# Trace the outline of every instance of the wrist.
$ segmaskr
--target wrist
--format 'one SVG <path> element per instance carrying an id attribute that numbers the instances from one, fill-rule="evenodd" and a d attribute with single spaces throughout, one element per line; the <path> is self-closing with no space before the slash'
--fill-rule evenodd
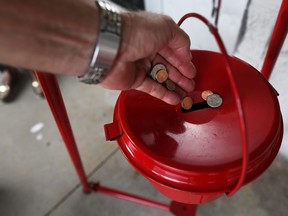
<path id="1" fill-rule="evenodd" d="M 132 22 L 133 17 L 135 18 L 131 12 L 120 13 L 121 19 L 121 23 L 122 27 L 121 31 L 122 31 L 121 39 L 120 43 L 119 48 L 117 59 L 121 58 L 125 52 L 129 51 L 129 50 L 128 46 L 131 45 L 131 41 L 130 38 L 132 34 L 133 29 Z"/>
<path id="2" fill-rule="evenodd" d="M 120 42 L 121 38 L 121 17 L 117 9 L 108 3 L 101 0 L 95 2 L 99 10 L 99 14 L 98 35 L 96 43 L 90 65 L 88 70 L 83 76 L 79 77 L 80 81 L 89 84 L 97 84 L 101 82 L 105 79 L 109 72 L 113 64 L 119 49 Z"/>

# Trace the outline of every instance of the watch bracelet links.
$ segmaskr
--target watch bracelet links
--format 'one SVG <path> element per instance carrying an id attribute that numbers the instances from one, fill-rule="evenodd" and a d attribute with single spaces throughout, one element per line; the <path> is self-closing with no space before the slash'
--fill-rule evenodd
<path id="1" fill-rule="evenodd" d="M 107 2 L 102 0 L 96 1 L 95 2 L 99 9 L 99 31 L 97 40 L 95 48 L 89 68 L 87 72 L 82 76 L 78 77 L 80 81 L 89 84 L 98 84 L 104 80 L 108 74 L 112 65 L 117 54 L 120 43 L 121 33 L 121 18 L 120 14 L 116 10 L 116 9 Z"/>

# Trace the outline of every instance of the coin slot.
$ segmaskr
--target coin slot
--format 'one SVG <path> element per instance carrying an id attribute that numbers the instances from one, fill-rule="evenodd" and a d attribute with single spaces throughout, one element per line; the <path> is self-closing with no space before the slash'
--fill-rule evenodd
<path id="1" fill-rule="evenodd" d="M 207 103 L 206 100 L 205 102 L 197 103 L 198 104 L 193 104 L 193 105 L 190 109 L 186 110 L 185 109 L 181 107 L 180 110 L 182 113 L 187 113 L 200 110 L 208 108 L 210 108 Z"/>

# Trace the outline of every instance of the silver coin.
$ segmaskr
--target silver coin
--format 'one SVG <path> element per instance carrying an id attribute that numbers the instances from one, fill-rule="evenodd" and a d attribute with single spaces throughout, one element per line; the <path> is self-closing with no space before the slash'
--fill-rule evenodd
<path id="1" fill-rule="evenodd" d="M 213 95 L 209 95 L 207 98 L 207 103 L 210 107 L 215 108 L 220 107 L 222 105 L 223 101 L 222 97 L 220 95 L 216 94 L 211 94 Z"/>

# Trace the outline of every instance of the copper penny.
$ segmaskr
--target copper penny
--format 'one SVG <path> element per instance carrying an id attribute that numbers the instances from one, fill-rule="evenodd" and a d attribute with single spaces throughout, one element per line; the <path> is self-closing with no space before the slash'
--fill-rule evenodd
<path id="1" fill-rule="evenodd" d="M 202 92 L 201 95 L 202 99 L 206 101 L 208 97 L 209 96 L 213 94 L 214 93 L 210 90 L 206 90 Z"/>
<path id="2" fill-rule="evenodd" d="M 155 79 L 156 77 L 157 82 L 162 83 L 164 83 L 168 78 L 168 74 L 166 70 L 162 69 L 156 72 L 156 74 Z"/>
<path id="3" fill-rule="evenodd" d="M 191 97 L 185 97 L 182 101 L 181 105 L 183 109 L 187 110 L 191 108 L 193 104 L 193 101 Z"/>

